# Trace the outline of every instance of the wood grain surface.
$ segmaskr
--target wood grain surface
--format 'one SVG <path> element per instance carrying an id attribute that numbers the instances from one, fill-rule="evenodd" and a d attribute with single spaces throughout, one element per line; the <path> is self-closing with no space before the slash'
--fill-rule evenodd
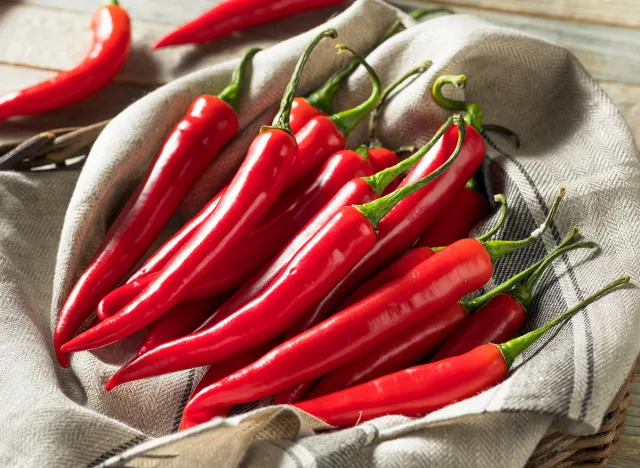
<path id="1" fill-rule="evenodd" d="M 640 146 L 640 0 L 437 0 L 429 2 L 431 6 L 446 5 L 461 13 L 469 13 L 484 17 L 496 24 L 514 28 L 563 45 L 576 55 L 618 106 Z M 126 7 L 134 21 L 134 49 L 125 67 L 112 84 L 92 98 L 62 110 L 31 118 L 0 124 L 0 143 L 51 128 L 92 123 L 114 116 L 132 102 L 159 85 L 207 65 L 238 55 L 245 45 L 241 34 L 198 48 L 193 46 L 186 55 L 183 50 L 168 49 L 152 53 L 149 46 L 175 25 L 189 20 L 213 4 L 214 0 L 126 0 Z M 99 1 L 79 0 L 5 0 L 0 6 L 0 95 L 36 82 L 75 65 L 84 55 L 89 45 L 88 27 L 90 15 Z M 640 468 L 640 381 L 632 386 L 633 400 L 618 454 L 608 462 L 611 468 Z M 303 31 L 328 18 L 330 11 L 322 10 L 303 15 L 298 18 L 259 28 L 265 45 L 275 43 L 293 31 Z M 406 0 L 402 3 L 425 7 L 426 2 Z"/>

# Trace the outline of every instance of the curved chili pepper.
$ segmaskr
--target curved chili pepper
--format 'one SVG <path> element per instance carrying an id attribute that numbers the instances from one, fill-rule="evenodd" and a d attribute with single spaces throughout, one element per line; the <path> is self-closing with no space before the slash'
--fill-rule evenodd
<path id="1" fill-rule="evenodd" d="M 240 286 L 279 251 L 296 232 L 301 228 L 352 178 L 370 175 L 372 171 L 370 163 L 359 153 L 347 149 L 336 153 L 329 158 L 313 183 L 300 194 L 295 190 L 280 197 L 258 228 L 253 231 L 240 246 L 224 255 L 215 270 L 196 284 L 180 298 L 180 302 L 189 301 L 209 297 L 229 291 Z M 103 298 L 98 307 L 98 315 L 102 320 L 116 313 L 138 295 L 158 275 L 153 273 L 119 287 Z"/>
<path id="2" fill-rule="evenodd" d="M 565 246 L 569 241 L 565 241 L 542 261 L 536 264 L 537 268 L 523 283 L 498 294 L 488 293 L 462 306 L 469 312 L 472 312 L 447 340 L 436 354 L 432 360 L 439 360 L 462 354 L 482 344 L 493 342 L 502 342 L 514 337 L 517 332 L 524 323 L 526 316 L 526 312 L 532 301 L 533 290 L 538 279 L 555 259 L 569 251 L 580 248 L 596 248 L 597 244 L 590 242 L 581 242 Z"/>
<path id="3" fill-rule="evenodd" d="M 312 119 L 295 135 L 298 148 L 298 155 L 292 168 L 286 176 L 285 189 L 289 189 L 299 183 L 321 166 L 327 159 L 336 152 L 345 149 L 345 138 L 361 120 L 368 113 L 378 104 L 381 93 L 379 80 L 369 65 L 360 56 L 355 56 L 356 60 L 364 65 L 370 77 L 372 85 L 372 92 L 368 99 L 355 108 L 329 116 L 320 116 Z M 221 192 L 208 203 L 204 208 L 161 248 L 145 262 L 138 272 L 132 275 L 131 279 L 136 279 L 146 274 L 159 271 L 193 235 L 193 234 L 215 209 L 219 200 L 224 192 Z"/>
<path id="4" fill-rule="evenodd" d="M 536 275 L 540 268 L 545 269 L 554 259 L 570 250 L 587 247 L 594 247 L 593 243 L 578 243 L 565 248 L 556 249 L 549 256 L 498 286 L 477 301 L 459 301 L 444 312 L 423 321 L 406 332 L 392 338 L 380 347 L 369 354 L 323 377 L 306 399 L 313 398 L 347 388 L 417 364 L 424 357 L 435 350 L 444 342 L 451 339 L 452 332 L 456 336 L 460 327 L 465 328 L 468 322 L 473 321 L 477 324 L 482 323 L 481 328 L 485 337 L 489 334 L 491 338 L 486 341 L 479 341 L 469 334 L 464 337 L 470 339 L 469 347 L 457 355 L 470 350 L 481 344 L 506 341 L 514 336 L 521 323 L 514 330 L 513 326 L 517 320 L 502 324 L 494 320 L 489 323 L 476 320 L 477 314 L 494 301 L 504 296 L 503 291 L 508 291 L 520 281 L 526 280 L 528 275 Z M 483 303 L 488 303 L 476 312 L 473 312 Z M 492 325 L 497 325 L 492 331 Z"/>
<path id="5" fill-rule="evenodd" d="M 457 193 L 453 197 L 450 205 L 452 209 L 446 210 L 426 232 L 421 237 L 418 242 L 418 245 L 427 246 L 435 246 L 448 245 L 462 238 L 467 237 L 472 228 L 476 225 L 488 215 L 489 209 L 488 203 L 482 195 L 477 191 L 473 189 L 465 187 Z"/>
<path id="6" fill-rule="evenodd" d="M 267 213 L 283 190 L 286 176 L 291 169 L 297 155 L 297 145 L 289 127 L 289 111 L 303 67 L 314 47 L 325 37 L 336 37 L 337 31 L 330 29 L 322 32 L 313 40 L 300 58 L 284 94 L 279 112 L 275 117 L 272 126 L 264 128 L 251 144 L 244 160 L 211 216 L 205 221 L 191 238 L 163 268 L 156 279 L 147 286 L 139 296 L 116 315 L 108 318 L 65 344 L 65 353 L 101 347 L 119 340 L 139 330 L 159 317 L 177 303 L 181 295 L 206 274 L 208 270 L 227 252 L 239 245 Z"/>
<path id="7" fill-rule="evenodd" d="M 233 107 L 237 103 L 246 65 L 259 49 L 250 49 L 245 54 L 233 75 L 231 84 L 217 96 L 203 95 L 194 100 L 183 118 L 175 125 L 157 154 L 145 178 L 118 217 L 95 254 L 90 264 L 75 284 L 60 312 L 54 334 L 54 346 L 60 364 L 68 367 L 68 356 L 60 351 L 61 346 L 71 338 L 103 297 L 117 285 L 153 243 L 193 185 L 216 157 L 220 151 L 237 133 L 239 123 Z"/>
<path id="8" fill-rule="evenodd" d="M 297 251 L 342 207 L 367 203 L 378 197 L 392 181 L 389 177 L 389 172 L 379 171 L 375 176 L 365 178 L 354 179 L 344 186 L 336 195 L 281 251 L 274 259 L 240 289 L 208 320 L 196 331 L 202 331 L 214 325 L 262 293 L 272 282 Z M 432 148 L 439 144 L 440 140 L 453 124 L 453 118 L 449 118 L 428 143 L 412 156 L 394 166 L 393 173 L 394 177 L 410 168 L 428 154 Z M 448 149 L 456 151 L 452 144 Z M 442 158 L 439 162 L 444 163 L 446 159 Z M 432 183 L 438 184 L 438 179 Z M 301 333 L 305 328 L 295 333 Z"/>
<path id="9" fill-rule="evenodd" d="M 154 49 L 185 44 L 198 44 L 214 40 L 227 35 L 231 33 L 299 14 L 308 10 L 327 7 L 342 3 L 346 0 L 288 0 L 284 2 L 265 2 L 261 0 L 224 0 L 193 20 L 179 27 L 163 37 L 154 45 Z"/>
<path id="10" fill-rule="evenodd" d="M 455 118 L 455 123 L 459 128 L 459 142 L 450 158 L 438 169 L 424 178 L 387 196 L 363 205 L 343 207 L 302 247 L 262 294 L 214 326 L 210 328 L 159 348 L 129 363 L 119 370 L 107 384 L 109 388 L 126 381 L 211 363 L 227 358 L 235 353 L 258 345 L 273 338 L 286 330 L 309 306 L 317 301 L 339 281 L 375 243 L 375 227 L 398 202 L 416 192 L 446 171 L 460 153 L 465 132 L 465 125 L 463 119 Z M 384 183 L 394 179 L 398 172 L 403 169 L 404 164 L 384 171 L 378 179 L 378 191 L 384 190 Z M 271 317 L 259 327 L 250 325 L 265 316 Z"/>
<path id="11" fill-rule="evenodd" d="M 56 110 L 74 103 L 94 94 L 108 84 L 123 66 L 130 50 L 131 38 L 130 20 L 126 11 L 118 5 L 117 0 L 109 0 L 94 13 L 91 23 L 92 42 L 88 53 L 80 64 L 73 69 L 59 74 L 37 84 L 9 94 L 0 98 L 0 121 L 16 115 L 29 115 Z"/>
<path id="12" fill-rule="evenodd" d="M 463 239 L 445 248 L 416 267 L 408 274 L 389 283 L 374 293 L 314 327 L 286 341 L 249 366 L 205 389 L 191 401 L 195 414 L 210 408 L 264 397 L 316 378 L 345 365 L 371 352 L 390 336 L 396 335 L 447 309 L 463 296 L 484 285 L 492 276 L 494 262 L 503 256 L 533 244 L 547 227 L 557 208 L 560 195 L 544 223 L 528 238 L 515 241 L 492 241 L 482 242 L 475 239 Z M 365 205 L 364 213 L 387 205 L 390 195 Z M 152 355 L 152 352 L 132 362 L 139 362 Z M 413 184 L 393 193 L 401 193 Z M 165 363 L 155 362 L 159 367 Z M 311 354 L 315 359 L 309 361 Z"/>
<path id="13" fill-rule="evenodd" d="M 295 98 L 291 112 L 290 123 L 293 132 L 296 133 L 301 129 L 313 118 L 318 116 L 331 114 L 333 111 L 333 101 L 337 93 L 344 82 L 358 67 L 359 63 L 356 59 L 352 59 L 345 65 L 336 71 L 321 87 L 305 98 L 301 97 Z M 385 41 L 403 29 L 402 23 L 397 19 L 387 30 L 383 35 L 365 54 L 366 56 L 370 53 Z"/>
<path id="14" fill-rule="evenodd" d="M 275 346 L 276 342 L 270 342 L 265 345 L 246 351 L 221 362 L 217 363 L 209 368 L 191 394 L 192 397 L 211 384 L 239 370 L 259 358 Z M 193 418 L 186 415 L 181 419 L 179 429 L 184 430 L 202 423 L 206 422 L 216 416 L 221 417 L 227 416 L 232 406 L 216 408 L 213 412 L 207 413 L 207 420 L 202 420 L 197 417 Z"/>
<path id="15" fill-rule="evenodd" d="M 347 426 L 389 414 L 400 414 L 411 417 L 422 416 L 453 403 L 473 396 L 503 381 L 515 359 L 540 338 L 545 332 L 569 319 L 585 307 L 629 281 L 629 277 L 623 277 L 613 282 L 540 328 L 503 344 L 484 344 L 462 355 L 400 371 L 345 390 L 295 404 L 298 408 L 334 426 Z M 185 414 L 197 414 L 197 403 L 202 392 L 185 408 Z"/>

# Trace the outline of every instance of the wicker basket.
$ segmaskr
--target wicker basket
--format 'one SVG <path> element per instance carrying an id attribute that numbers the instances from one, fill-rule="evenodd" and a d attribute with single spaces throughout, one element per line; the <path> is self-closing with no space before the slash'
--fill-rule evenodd
<path id="1" fill-rule="evenodd" d="M 574 468 L 581 467 L 587 468 L 606 467 L 609 458 L 617 452 L 620 436 L 624 428 L 624 424 L 627 416 L 627 409 L 632 401 L 629 391 L 634 379 L 634 372 L 632 372 L 612 403 L 600 429 L 597 434 L 581 437 L 571 436 L 555 431 L 549 431 L 537 446 L 528 463 L 526 468 L 561 468 L 570 467 Z"/>

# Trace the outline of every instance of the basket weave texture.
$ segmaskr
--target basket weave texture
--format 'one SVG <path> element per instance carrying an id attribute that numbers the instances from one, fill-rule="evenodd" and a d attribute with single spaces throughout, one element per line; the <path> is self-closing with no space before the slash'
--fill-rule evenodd
<path id="1" fill-rule="evenodd" d="M 620 436 L 623 431 L 625 421 L 627 417 L 627 410 L 631 402 L 631 395 L 629 391 L 635 375 L 632 371 L 611 405 L 608 412 L 598 433 L 588 436 L 571 436 L 551 429 L 540 442 L 531 457 L 525 468 L 563 468 L 570 467 L 575 468 L 580 467 L 587 468 L 606 467 L 609 458 L 615 454 L 618 449 Z"/>

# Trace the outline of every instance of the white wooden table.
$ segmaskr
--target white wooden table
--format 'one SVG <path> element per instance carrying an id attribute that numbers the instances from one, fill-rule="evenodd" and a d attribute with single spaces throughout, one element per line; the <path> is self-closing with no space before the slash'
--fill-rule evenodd
<path id="1" fill-rule="evenodd" d="M 458 11 L 482 16 L 498 24 L 512 27 L 563 45 L 573 51 L 616 103 L 629 124 L 640 146 L 640 0 L 442 0 L 428 2 L 431 6 L 446 5 Z M 57 112 L 9 123 L 0 123 L 0 142 L 22 138 L 50 128 L 85 125 L 112 117 L 133 101 L 161 84 L 228 56 L 237 56 L 244 46 L 231 38 L 197 49 L 186 57 L 173 48 L 152 53 L 149 46 L 175 25 L 185 22 L 212 5 L 216 0 L 121 0 L 133 19 L 134 47 L 125 67 L 112 84 L 92 98 Z M 0 6 L 0 95 L 39 81 L 65 69 L 71 68 L 82 59 L 88 46 L 88 26 L 90 14 L 94 11 L 100 0 L 5 0 Z M 632 392 L 636 395 L 632 404 L 618 454 L 608 462 L 610 467 L 640 467 L 640 382 L 635 382 Z M 279 30 L 304 30 L 306 22 L 313 22 L 313 13 L 282 27 L 264 27 L 264 35 L 272 35 Z M 426 5 L 421 0 L 405 0 L 405 4 Z"/>

